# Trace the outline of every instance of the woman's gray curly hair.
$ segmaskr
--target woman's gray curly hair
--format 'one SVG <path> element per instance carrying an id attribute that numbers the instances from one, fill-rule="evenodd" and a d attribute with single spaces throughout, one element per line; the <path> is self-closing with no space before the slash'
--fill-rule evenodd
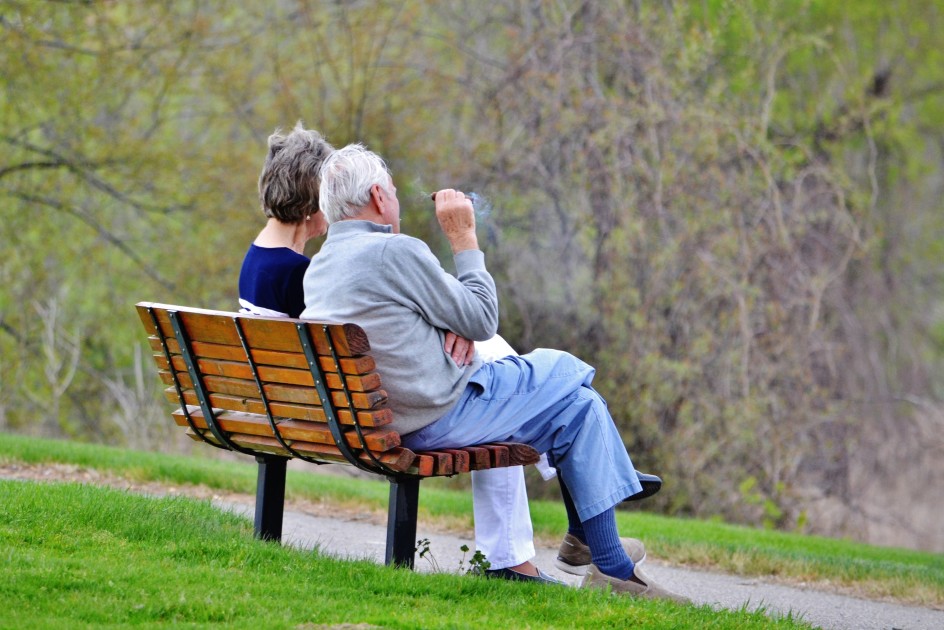
<path id="1" fill-rule="evenodd" d="M 319 210 L 320 171 L 324 161 L 335 150 L 317 131 L 305 129 L 299 120 L 290 134 L 282 134 L 278 128 L 268 139 L 268 151 L 258 184 L 260 202 L 266 217 L 273 218 L 285 223 L 299 223 Z"/>

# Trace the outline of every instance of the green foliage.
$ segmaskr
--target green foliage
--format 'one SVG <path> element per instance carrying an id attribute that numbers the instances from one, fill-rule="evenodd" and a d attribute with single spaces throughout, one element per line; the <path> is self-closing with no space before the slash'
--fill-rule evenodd
<path id="1" fill-rule="evenodd" d="M 464 573 L 475 575 L 481 575 L 491 567 L 491 563 L 487 559 L 484 553 L 477 549 L 468 560 L 468 567 Z M 459 548 L 463 553 L 463 557 L 460 561 L 460 570 L 463 570 L 463 565 L 465 561 L 465 556 L 470 550 L 467 545 L 463 545 Z"/>
<path id="2" fill-rule="evenodd" d="M 444 184 L 477 190 L 493 203 L 480 238 L 501 291 L 502 333 L 521 351 L 544 345 L 572 351 L 597 367 L 596 387 L 605 395 L 637 464 L 677 482 L 655 501 L 666 512 L 855 535 L 858 510 L 897 514 L 923 544 L 942 545 L 936 523 L 915 523 L 905 504 L 926 504 L 931 498 L 878 492 L 859 481 L 882 469 L 920 477 L 914 488 L 932 488 L 941 478 L 921 435 L 932 435 L 941 391 L 942 131 L 944 127 L 944 54 L 937 40 L 944 18 L 937 0 L 844 3 L 707 0 L 695 3 L 519 3 L 515 2 L 235 3 L 193 0 L 186 2 L 1 2 L 0 79 L 0 237 L 7 253 L 0 265 L 0 426 L 23 432 L 113 443 L 164 444 L 163 408 L 133 304 L 141 299 L 234 310 L 237 272 L 246 245 L 262 223 L 254 188 L 268 133 L 301 120 L 337 145 L 362 140 L 388 158 L 403 195 L 405 228 L 447 255 L 424 193 Z M 845 515 L 831 523 L 811 512 L 811 495 Z M 754 479 L 748 502 L 738 488 Z"/>

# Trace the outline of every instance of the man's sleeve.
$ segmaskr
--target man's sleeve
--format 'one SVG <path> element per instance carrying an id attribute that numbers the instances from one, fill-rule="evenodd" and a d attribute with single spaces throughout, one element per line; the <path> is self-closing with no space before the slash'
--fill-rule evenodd
<path id="1" fill-rule="evenodd" d="M 498 303 L 495 282 L 485 267 L 484 253 L 479 250 L 467 250 L 455 255 L 458 276 L 453 276 L 444 270 L 438 260 L 421 240 L 403 236 L 389 240 L 383 255 L 383 266 L 386 279 L 406 306 L 418 312 L 432 326 L 478 341 L 489 339 L 498 332 Z"/>

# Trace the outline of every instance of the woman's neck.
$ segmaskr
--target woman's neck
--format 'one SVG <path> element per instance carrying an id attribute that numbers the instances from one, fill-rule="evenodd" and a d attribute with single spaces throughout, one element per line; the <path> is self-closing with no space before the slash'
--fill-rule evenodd
<path id="1" fill-rule="evenodd" d="M 261 247 L 273 248 L 278 247 L 285 247 L 303 255 L 307 238 L 306 229 L 304 222 L 295 224 L 284 223 L 274 218 L 269 218 L 266 225 L 255 239 L 254 244 Z"/>

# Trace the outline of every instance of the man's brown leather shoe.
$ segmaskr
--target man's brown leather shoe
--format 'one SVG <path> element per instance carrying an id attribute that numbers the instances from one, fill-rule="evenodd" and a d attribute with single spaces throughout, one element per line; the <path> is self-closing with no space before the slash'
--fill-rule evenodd
<path id="1" fill-rule="evenodd" d="M 588 546 L 568 532 L 562 542 L 554 565 L 562 571 L 575 575 L 585 575 L 592 562 L 591 554 Z M 620 540 L 625 551 L 634 564 L 638 565 L 646 559 L 646 551 L 643 543 L 636 539 L 621 536 Z"/>

